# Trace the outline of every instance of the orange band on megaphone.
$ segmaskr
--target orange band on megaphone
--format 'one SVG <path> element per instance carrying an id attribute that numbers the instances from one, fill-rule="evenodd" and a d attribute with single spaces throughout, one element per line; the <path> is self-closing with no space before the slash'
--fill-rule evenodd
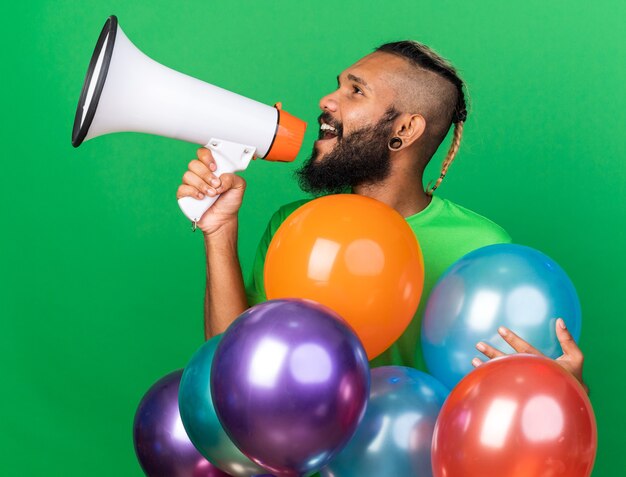
<path id="1" fill-rule="evenodd" d="M 268 152 L 264 158 L 265 160 L 290 162 L 295 159 L 301 147 L 303 141 L 306 128 L 306 123 L 298 118 L 281 109 L 282 105 L 277 102 L 277 107 L 278 117 L 276 134 L 273 142 Z"/>

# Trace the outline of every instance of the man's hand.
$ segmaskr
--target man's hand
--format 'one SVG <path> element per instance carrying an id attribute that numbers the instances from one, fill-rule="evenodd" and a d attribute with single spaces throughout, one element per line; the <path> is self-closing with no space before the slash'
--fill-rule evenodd
<path id="1" fill-rule="evenodd" d="M 567 329 L 564 320 L 560 318 L 556 320 L 556 334 L 564 354 L 555 360 L 576 378 L 583 386 L 588 394 L 589 390 L 583 380 L 582 376 L 584 357 L 582 352 Z M 504 327 L 501 327 L 497 330 L 504 340 L 517 352 L 538 355 L 544 355 L 510 330 Z M 506 354 L 484 342 L 478 342 L 475 348 L 489 358 L 493 358 L 506 355 Z M 476 367 L 484 363 L 479 358 L 474 358 L 471 363 Z"/>
<path id="2" fill-rule="evenodd" d="M 210 150 L 201 147 L 197 152 L 197 159 L 192 160 L 188 165 L 188 169 L 183 176 L 183 180 L 177 191 L 177 199 L 187 196 L 202 200 L 207 195 L 213 197 L 219 194 L 219 198 L 203 215 L 197 225 L 205 235 L 209 236 L 217 232 L 226 224 L 236 222 L 238 212 L 242 202 L 246 186 L 245 180 L 239 176 L 229 173 L 222 174 L 219 178 L 213 174 L 217 167 Z"/>

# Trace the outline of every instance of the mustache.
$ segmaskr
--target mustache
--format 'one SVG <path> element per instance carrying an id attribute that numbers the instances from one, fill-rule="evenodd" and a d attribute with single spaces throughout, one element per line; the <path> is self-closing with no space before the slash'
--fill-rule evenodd
<path id="1" fill-rule="evenodd" d="M 325 111 L 319 115 L 318 119 L 318 123 L 320 126 L 323 122 L 331 126 L 337 130 L 338 136 L 342 136 L 343 130 L 343 124 L 340 122 L 334 119 L 330 113 Z"/>

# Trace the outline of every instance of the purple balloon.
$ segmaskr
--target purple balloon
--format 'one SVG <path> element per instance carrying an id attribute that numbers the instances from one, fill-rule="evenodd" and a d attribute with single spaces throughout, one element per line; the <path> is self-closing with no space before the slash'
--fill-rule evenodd
<path id="1" fill-rule="evenodd" d="M 182 370 L 178 370 L 167 375 L 158 381 L 150 388 L 141 401 L 135 415 L 133 435 L 136 455 L 145 474 L 149 477 L 228 477 L 230 476 L 214 466 L 197 451 L 187 436 L 179 413 L 178 400 L 178 393 Z"/>
<path id="2" fill-rule="evenodd" d="M 364 414 L 369 393 L 370 377 L 366 353 L 357 336 L 339 316 L 328 308 L 308 300 L 286 299 L 269 301 L 245 311 L 225 332 L 214 356 L 211 380 L 213 400 L 218 417 L 229 437 L 245 455 L 277 476 L 300 476 L 323 467 L 351 438 Z"/>

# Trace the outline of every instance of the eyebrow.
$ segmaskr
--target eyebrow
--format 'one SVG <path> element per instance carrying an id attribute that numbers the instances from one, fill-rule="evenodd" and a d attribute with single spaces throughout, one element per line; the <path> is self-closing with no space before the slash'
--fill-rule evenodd
<path id="1" fill-rule="evenodd" d="M 350 73 L 347 75 L 347 79 L 355 82 L 363 86 L 369 90 L 371 91 L 371 88 L 370 88 L 365 80 Z M 337 79 L 338 85 L 340 82 L 340 75 L 337 75 Z"/>

